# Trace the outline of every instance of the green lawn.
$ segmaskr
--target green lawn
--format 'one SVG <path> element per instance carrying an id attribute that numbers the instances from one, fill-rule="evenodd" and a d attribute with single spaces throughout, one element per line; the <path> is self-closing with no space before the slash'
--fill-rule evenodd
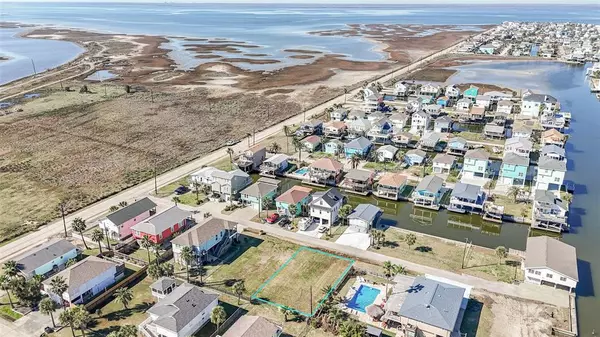
<path id="1" fill-rule="evenodd" d="M 22 317 L 23 315 L 17 312 L 12 310 L 9 300 L 7 296 L 4 296 L 0 298 L 0 318 L 3 318 L 12 321 L 14 321 Z M 13 296 L 12 298 L 15 305 L 18 304 Z"/>
<path id="2" fill-rule="evenodd" d="M 158 188 L 158 192 L 155 196 L 162 197 L 167 197 L 173 194 L 175 189 L 180 186 L 182 185 L 188 187 L 189 187 L 190 182 L 189 181 L 189 177 L 185 177 L 176 181 Z"/>
<path id="3" fill-rule="evenodd" d="M 520 202 L 516 202 L 512 200 L 512 198 L 500 195 L 494 195 L 494 204 L 505 207 L 504 212 L 507 215 L 511 215 L 517 217 L 524 217 L 529 222 L 531 215 L 532 206 L 531 203 Z"/>
<path id="4" fill-rule="evenodd" d="M 234 169 L 234 165 L 231 162 L 229 156 L 226 156 L 217 161 L 213 162 L 208 165 L 209 166 L 226 171 L 230 171 Z"/>
<path id="5" fill-rule="evenodd" d="M 206 195 L 201 192 L 198 194 L 198 198 L 197 199 L 196 194 L 194 190 L 193 190 L 189 192 L 178 196 L 180 203 L 185 204 L 191 206 L 197 206 L 199 205 L 197 201 L 198 199 L 201 203 L 206 197 Z"/>
<path id="6" fill-rule="evenodd" d="M 391 162 L 387 162 L 381 163 L 377 162 L 367 162 L 363 167 L 366 169 L 376 170 L 383 171 L 395 171 L 399 168 L 399 163 Z"/>

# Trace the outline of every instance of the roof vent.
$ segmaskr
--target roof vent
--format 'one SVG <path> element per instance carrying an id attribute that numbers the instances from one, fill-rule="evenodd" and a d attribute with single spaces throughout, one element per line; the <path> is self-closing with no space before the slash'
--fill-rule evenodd
<path id="1" fill-rule="evenodd" d="M 430 304 L 426 304 L 426 308 L 430 309 L 429 308 L 432 306 Z"/>

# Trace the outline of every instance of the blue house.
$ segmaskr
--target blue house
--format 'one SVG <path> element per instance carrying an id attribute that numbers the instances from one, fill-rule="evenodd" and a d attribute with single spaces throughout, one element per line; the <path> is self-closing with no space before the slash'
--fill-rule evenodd
<path id="1" fill-rule="evenodd" d="M 475 102 L 477 97 L 479 93 L 479 88 L 471 85 L 470 88 L 466 89 L 463 94 L 463 97 L 467 98 Z"/>
<path id="2" fill-rule="evenodd" d="M 409 165 L 411 166 L 416 165 L 421 165 L 424 161 L 426 157 L 426 152 L 423 151 L 419 149 L 412 149 L 414 150 L 409 150 L 405 155 L 404 161 Z"/>
<path id="3" fill-rule="evenodd" d="M 433 175 L 428 175 L 423 178 L 419 183 L 415 189 L 412 195 L 413 203 L 417 206 L 421 206 L 431 208 L 439 209 L 442 195 L 442 189 L 444 181 L 443 179 L 437 176 Z"/>
<path id="4" fill-rule="evenodd" d="M 76 258 L 79 252 L 76 246 L 63 239 L 53 239 L 27 251 L 15 259 L 19 271 L 28 279 L 36 275 L 40 275 L 45 278 L 65 269 L 67 261 Z"/>
<path id="5" fill-rule="evenodd" d="M 325 144 L 324 147 L 324 152 L 329 154 L 336 155 L 336 156 L 344 151 L 344 143 L 339 140 L 335 139 L 333 139 Z"/>
<path id="6" fill-rule="evenodd" d="M 263 205 L 264 199 L 268 198 L 269 200 L 273 201 L 278 194 L 279 190 L 279 180 L 265 177 L 261 177 L 257 182 L 247 187 L 240 192 L 241 200 L 244 205 L 248 205 L 252 207 L 257 210 L 261 211 L 264 209 Z"/>
<path id="7" fill-rule="evenodd" d="M 445 107 L 448 105 L 449 98 L 446 96 L 441 96 L 436 100 L 436 104 L 440 106 Z"/>
<path id="8" fill-rule="evenodd" d="M 467 140 L 461 137 L 454 137 L 449 140 L 447 144 L 448 152 L 448 154 L 463 156 L 466 152 L 468 148 Z"/>
<path id="9" fill-rule="evenodd" d="M 351 158 L 354 154 L 358 154 L 360 156 L 364 158 L 369 152 L 372 146 L 372 142 L 368 139 L 364 137 L 359 137 L 345 144 L 344 149 L 345 154 L 346 158 Z"/>

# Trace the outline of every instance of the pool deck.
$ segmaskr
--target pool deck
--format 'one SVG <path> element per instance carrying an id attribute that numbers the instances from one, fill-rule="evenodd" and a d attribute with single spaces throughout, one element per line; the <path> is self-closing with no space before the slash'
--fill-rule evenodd
<path id="1" fill-rule="evenodd" d="M 375 299 L 376 300 L 372 303 L 383 307 L 385 302 L 385 285 L 375 285 L 369 282 L 367 282 L 359 276 L 352 286 L 348 291 L 345 297 L 346 302 L 350 302 L 358 289 L 363 285 L 380 290 L 380 292 Z M 344 305 L 343 305 L 342 309 L 346 312 L 357 317 L 360 321 L 382 328 L 381 322 L 375 321 L 366 313 L 351 309 Z"/>

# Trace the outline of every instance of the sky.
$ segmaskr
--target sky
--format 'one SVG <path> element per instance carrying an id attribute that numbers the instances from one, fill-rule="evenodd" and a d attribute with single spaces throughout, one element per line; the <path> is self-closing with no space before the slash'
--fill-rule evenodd
<path id="1" fill-rule="evenodd" d="M 265 0 L 83 0 L 9 0 L 6 2 L 66 2 L 89 3 L 124 2 L 147 3 L 163 3 L 167 2 L 182 3 L 265 3 L 294 4 L 298 3 L 319 4 L 362 4 L 365 0 L 297 0 L 287 1 Z M 567 4 L 566 0 L 429 0 L 427 4 L 436 3 L 456 3 L 479 4 Z M 415 0 L 372 0 L 368 4 L 422 4 L 422 2 Z M 569 0 L 568 5 L 579 4 L 597 5 L 600 9 L 600 0 Z"/>

